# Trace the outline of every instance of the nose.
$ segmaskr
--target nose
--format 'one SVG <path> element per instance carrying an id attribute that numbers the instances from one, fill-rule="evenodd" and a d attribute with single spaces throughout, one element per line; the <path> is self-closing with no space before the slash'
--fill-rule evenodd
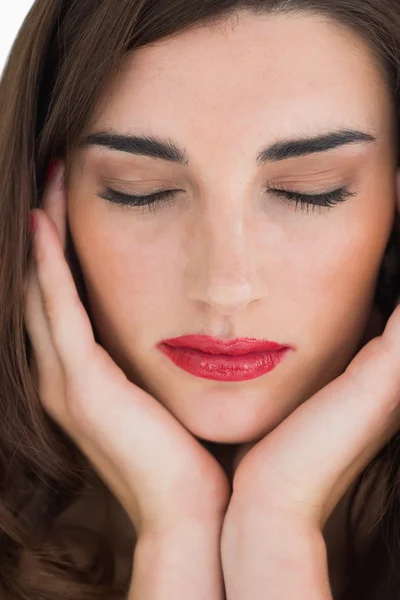
<path id="1" fill-rule="evenodd" d="M 190 274 L 189 295 L 190 299 L 205 302 L 215 311 L 225 316 L 229 316 L 245 309 L 247 305 L 258 300 L 260 296 L 255 276 L 256 268 L 257 252 L 252 234 L 254 230 L 250 223 L 246 223 L 244 215 L 233 214 L 231 210 L 229 214 L 216 215 L 212 218 L 205 219 L 203 224 L 197 223 L 195 228 L 196 234 L 190 242 L 189 270 Z"/>

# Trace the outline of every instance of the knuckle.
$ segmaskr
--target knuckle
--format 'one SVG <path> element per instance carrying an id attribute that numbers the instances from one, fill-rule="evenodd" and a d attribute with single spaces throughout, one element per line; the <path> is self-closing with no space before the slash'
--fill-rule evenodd
<path id="1" fill-rule="evenodd" d="M 56 331 L 59 322 L 60 316 L 60 310 L 58 306 L 47 295 L 43 295 L 43 307 L 49 323 L 51 331 Z"/>

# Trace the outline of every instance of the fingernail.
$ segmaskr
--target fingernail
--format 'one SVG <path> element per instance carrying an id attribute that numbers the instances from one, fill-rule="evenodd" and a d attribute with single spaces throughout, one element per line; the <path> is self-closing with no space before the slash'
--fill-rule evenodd
<path id="1" fill-rule="evenodd" d="M 53 158 L 50 163 L 46 176 L 46 184 L 52 179 L 54 175 L 57 168 L 58 163 L 58 159 L 57 158 Z"/>

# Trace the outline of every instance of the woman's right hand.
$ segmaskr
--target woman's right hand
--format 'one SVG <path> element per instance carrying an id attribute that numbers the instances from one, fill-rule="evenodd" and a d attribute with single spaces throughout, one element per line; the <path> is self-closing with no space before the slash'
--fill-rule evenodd
<path id="1" fill-rule="evenodd" d="M 130 381 L 102 346 L 96 343 L 90 320 L 80 298 L 65 255 L 66 225 L 66 195 L 64 183 L 64 164 L 60 161 L 55 175 L 46 187 L 41 208 L 33 211 L 36 227 L 33 237 L 33 249 L 35 261 L 31 261 L 25 305 L 25 323 L 33 349 L 32 372 L 44 409 L 68 434 L 87 457 L 101 477 L 119 500 L 130 518 L 138 536 L 143 534 L 164 533 L 185 521 L 207 524 L 222 521 L 230 498 L 230 487 L 225 473 L 214 457 L 155 399 Z"/>

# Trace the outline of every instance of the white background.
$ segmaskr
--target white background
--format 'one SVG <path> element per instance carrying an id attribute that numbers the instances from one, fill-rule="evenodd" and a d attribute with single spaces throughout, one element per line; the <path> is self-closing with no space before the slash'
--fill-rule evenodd
<path id="1" fill-rule="evenodd" d="M 22 23 L 27 14 L 34 3 L 34 0 L 0 0 L 0 75 L 2 71 L 15 38 Z"/>

